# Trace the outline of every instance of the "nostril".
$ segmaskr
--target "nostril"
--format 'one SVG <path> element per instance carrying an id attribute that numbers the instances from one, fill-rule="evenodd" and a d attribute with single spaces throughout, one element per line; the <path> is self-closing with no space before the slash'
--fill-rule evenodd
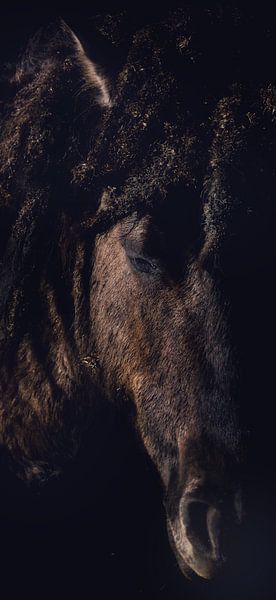
<path id="1" fill-rule="evenodd" d="M 237 519 L 238 513 L 234 497 L 230 495 L 221 495 L 208 494 L 208 501 L 206 497 L 207 493 L 202 498 L 203 494 L 200 489 L 198 494 L 192 496 L 189 494 L 183 495 L 180 507 L 181 515 L 183 538 L 183 556 L 185 555 L 188 565 L 198 574 L 203 577 L 208 579 L 227 562 L 233 558 L 233 554 L 234 544 L 228 542 L 237 538 L 234 530 Z"/>
<path id="2" fill-rule="evenodd" d="M 199 501 L 193 499 L 188 502 L 186 506 L 186 510 L 184 516 L 184 523 L 186 527 L 186 534 L 195 549 L 196 547 L 200 552 L 217 560 L 223 560 L 222 552 L 221 519 L 222 518 L 220 510 L 216 507 L 208 503 L 201 500 Z"/>
<path id="3" fill-rule="evenodd" d="M 205 550 L 211 549 L 211 542 L 207 525 L 207 517 L 209 506 L 207 503 L 195 501 L 191 501 L 187 507 L 186 520 L 186 527 L 187 535 L 193 542 L 198 541 L 203 546 Z"/>
<path id="4" fill-rule="evenodd" d="M 221 520 L 221 513 L 218 509 L 213 506 L 209 506 L 207 513 L 207 526 L 210 540 L 213 552 L 214 557 L 222 558 Z"/>

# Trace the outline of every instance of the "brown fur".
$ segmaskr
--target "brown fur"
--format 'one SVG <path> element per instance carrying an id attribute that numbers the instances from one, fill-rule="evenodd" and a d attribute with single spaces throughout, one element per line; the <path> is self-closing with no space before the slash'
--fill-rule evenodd
<path id="1" fill-rule="evenodd" d="M 161 477 L 172 544 L 184 573 L 191 570 L 208 579 L 223 562 L 218 522 L 239 521 L 239 466 L 241 461 L 242 433 L 237 397 L 237 374 L 231 317 L 231 295 L 226 280 L 240 269 L 242 279 L 252 263 L 252 237 L 259 227 L 260 199 L 265 203 L 263 229 L 275 211 L 271 200 L 276 168 L 272 167 L 275 102 L 272 86 L 256 71 L 256 86 L 249 81 L 233 81 L 236 48 L 223 47 L 230 72 L 222 70 L 214 40 L 222 43 L 220 17 L 205 10 L 201 21 L 191 19 L 187 11 L 177 11 L 166 20 L 137 32 L 110 102 L 105 81 L 88 61 L 73 33 L 62 23 L 33 41 L 15 76 L 18 90 L 4 117 L 0 144 L 4 158 L 1 170 L 2 213 L 6 228 L 2 244 L 1 299 L 1 442 L 19 476 L 30 481 L 56 475 L 77 451 L 82 434 L 104 402 L 133 402 L 137 430 Z M 200 49 L 208 24 L 211 65 Z M 199 527 L 196 515 L 203 508 L 204 524 Z M 233 19 L 232 25 L 242 38 L 243 29 Z M 194 21 L 200 30 L 193 38 Z M 264 241 L 263 252 L 267 257 L 269 248 Z"/>

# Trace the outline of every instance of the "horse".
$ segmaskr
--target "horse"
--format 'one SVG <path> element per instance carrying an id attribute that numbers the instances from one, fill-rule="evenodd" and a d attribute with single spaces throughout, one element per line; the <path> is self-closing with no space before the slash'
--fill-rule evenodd
<path id="1" fill-rule="evenodd" d="M 272 361 L 257 350 L 268 348 L 267 335 L 272 312 L 272 296 L 266 288 L 273 265 L 274 184 L 275 180 L 274 150 L 275 92 L 271 79 L 271 30 L 264 30 L 261 47 L 255 45 L 256 20 L 249 22 L 230 9 L 220 10 L 179 9 L 132 33 L 125 63 L 113 84 L 90 58 L 76 34 L 61 20 L 43 28 L 30 41 L 11 78 L 12 94 L 2 117 L 0 142 L 1 238 L 1 273 L 0 278 L 1 354 L 0 440 L 8 461 L 18 477 L 29 483 L 58 476 L 69 460 L 76 455 L 84 433 L 106 404 L 114 404 L 122 411 L 130 409 L 141 442 L 161 478 L 169 539 L 181 570 L 210 580 L 227 560 L 229 531 L 236 531 L 243 519 L 242 474 L 249 441 L 256 435 L 256 423 L 267 420 L 253 402 L 266 382 L 263 376 Z M 266 309 L 256 311 L 257 303 Z"/>

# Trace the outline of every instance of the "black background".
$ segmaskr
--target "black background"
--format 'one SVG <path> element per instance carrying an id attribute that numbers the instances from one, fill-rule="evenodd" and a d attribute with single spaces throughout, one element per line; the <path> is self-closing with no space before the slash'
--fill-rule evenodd
<path id="1" fill-rule="evenodd" d="M 195 578 L 188 582 L 179 571 L 167 540 L 161 492 L 157 476 L 140 446 L 126 418 L 112 411 L 101 416 L 105 423 L 105 433 L 97 422 L 84 441 L 77 461 L 71 465 L 59 481 L 52 480 L 40 490 L 28 489 L 3 467 L 0 500 L 0 598 L 65 598 L 73 596 L 78 599 L 141 598 L 208 600 L 242 600 L 273 599 L 276 593 L 275 574 L 275 548 L 274 489 L 267 492 L 266 511 L 259 511 L 258 492 L 252 509 L 255 527 L 245 532 L 238 546 L 234 564 L 214 582 L 209 583 Z M 0 62 L 13 61 L 37 28 L 61 15 L 85 44 L 92 58 L 102 66 L 111 79 L 115 78 L 124 57 L 124 47 L 116 50 L 95 31 L 95 23 L 100 16 L 110 11 L 120 10 L 120 6 L 92 4 L 84 10 L 79 6 L 33 6 L 29 3 L 15 3 L 2 9 L 0 32 Z M 148 10 L 140 6 L 128 10 L 129 18 L 134 24 L 142 22 L 145 15 L 149 18 L 162 9 L 152 5 Z"/>

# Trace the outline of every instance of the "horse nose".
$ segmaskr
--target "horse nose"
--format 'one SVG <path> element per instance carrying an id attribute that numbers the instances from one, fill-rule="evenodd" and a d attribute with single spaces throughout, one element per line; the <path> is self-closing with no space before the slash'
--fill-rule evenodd
<path id="1" fill-rule="evenodd" d="M 236 537 L 237 529 L 241 521 L 241 503 L 239 491 L 230 498 L 212 500 L 204 499 L 202 493 L 184 496 L 182 504 L 182 517 L 186 538 L 190 547 L 190 565 L 197 574 L 207 579 L 211 579 L 230 557 L 231 553 L 232 539 Z"/>

